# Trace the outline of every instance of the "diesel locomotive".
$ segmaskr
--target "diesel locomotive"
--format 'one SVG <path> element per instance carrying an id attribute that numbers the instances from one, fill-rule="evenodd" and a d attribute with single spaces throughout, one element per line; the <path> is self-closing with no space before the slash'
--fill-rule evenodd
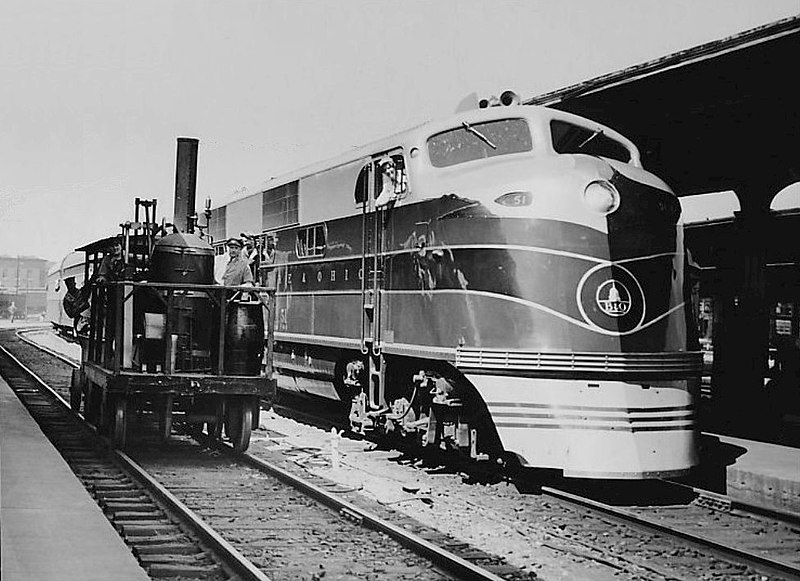
<path id="1" fill-rule="evenodd" d="M 393 135 L 339 157 L 264 183 L 255 194 L 241 197 L 211 211 L 211 232 L 218 241 L 249 230 L 273 241 L 276 251 L 260 270 L 277 284 L 274 359 L 278 390 L 328 402 L 355 431 L 404 436 L 425 445 L 458 451 L 477 460 L 517 461 L 526 466 L 558 469 L 567 477 L 636 479 L 684 474 L 698 462 L 696 412 L 701 360 L 688 293 L 679 201 L 664 181 L 643 169 L 637 147 L 620 133 L 590 120 L 555 110 L 519 104 L 519 97 L 507 91 L 495 102 Z"/>

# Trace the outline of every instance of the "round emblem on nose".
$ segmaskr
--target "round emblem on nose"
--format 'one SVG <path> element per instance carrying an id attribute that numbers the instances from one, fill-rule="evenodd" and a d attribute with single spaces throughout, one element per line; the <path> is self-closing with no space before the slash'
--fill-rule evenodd
<path id="1" fill-rule="evenodd" d="M 612 279 L 604 282 L 598 286 L 595 297 L 596 302 L 601 311 L 607 315 L 613 317 L 619 317 L 623 316 L 629 312 L 632 304 L 630 293 L 626 287 L 619 281 Z"/>
<path id="2" fill-rule="evenodd" d="M 631 271 L 621 265 L 597 265 L 587 271 L 578 284 L 577 293 L 577 306 L 585 321 L 594 327 L 614 333 L 628 333 L 639 327 L 644 320 L 646 307 L 643 289 Z"/>

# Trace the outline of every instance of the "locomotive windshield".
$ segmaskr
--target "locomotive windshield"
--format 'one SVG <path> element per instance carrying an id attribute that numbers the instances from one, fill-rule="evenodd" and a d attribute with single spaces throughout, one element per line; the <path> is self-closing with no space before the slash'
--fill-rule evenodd
<path id="1" fill-rule="evenodd" d="M 627 163 L 631 160 L 631 153 L 624 144 L 605 135 L 601 129 L 595 130 L 564 121 L 558 120 L 552 120 L 550 124 L 551 130 L 553 147 L 556 152 L 562 154 L 570 154 L 581 153 L 608 158 Z"/>
<path id="2" fill-rule="evenodd" d="M 427 143 L 430 160 L 434 167 L 447 167 L 479 159 L 529 151 L 532 149 L 532 140 L 527 122 L 523 119 L 506 119 L 472 124 L 464 122 L 461 127 L 436 134 L 428 139 Z"/>

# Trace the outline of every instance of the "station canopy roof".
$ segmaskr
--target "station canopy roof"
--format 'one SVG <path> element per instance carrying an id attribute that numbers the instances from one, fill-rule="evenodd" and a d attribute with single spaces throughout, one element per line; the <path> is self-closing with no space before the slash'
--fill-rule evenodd
<path id="1" fill-rule="evenodd" d="M 679 196 L 736 189 L 744 208 L 768 209 L 773 196 L 787 186 L 800 180 L 800 110 L 797 85 L 797 58 L 800 53 L 800 20 L 799 16 L 785 19 L 720 40 L 711 42 L 528 99 L 525 104 L 544 105 L 578 114 L 610 126 L 633 140 L 641 148 L 643 165 L 667 181 Z"/>

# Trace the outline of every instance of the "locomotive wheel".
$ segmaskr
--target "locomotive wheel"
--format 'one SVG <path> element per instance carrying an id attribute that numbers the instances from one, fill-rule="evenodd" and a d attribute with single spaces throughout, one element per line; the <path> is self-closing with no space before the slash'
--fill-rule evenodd
<path id="1" fill-rule="evenodd" d="M 74 369 L 72 372 L 71 381 L 69 390 L 70 394 L 70 408 L 77 413 L 79 413 L 82 399 L 82 394 L 81 373 L 80 369 Z"/>
<path id="2" fill-rule="evenodd" d="M 226 404 L 225 416 L 225 420 L 224 424 L 225 428 L 225 433 L 232 443 L 236 441 L 239 435 L 241 424 L 241 403 L 237 400 L 233 400 Z"/>
<path id="3" fill-rule="evenodd" d="M 223 425 L 225 417 L 225 409 L 224 402 L 220 400 L 216 406 L 216 422 L 213 423 L 209 422 L 206 423 L 206 431 L 209 437 L 214 440 L 218 440 L 221 438 L 222 434 Z"/>
<path id="4" fill-rule="evenodd" d="M 167 441 L 170 437 L 172 429 L 172 412 L 174 396 L 168 394 L 163 401 L 163 406 L 159 414 L 159 433 L 163 441 Z"/>
<path id="5" fill-rule="evenodd" d="M 253 405 L 249 402 L 241 402 L 235 406 L 233 415 L 236 419 L 236 431 L 231 437 L 235 451 L 240 452 L 246 451 L 249 446 L 253 422 Z"/>
<path id="6" fill-rule="evenodd" d="M 113 441 L 116 447 L 123 450 L 126 445 L 128 426 L 127 399 L 123 397 L 117 397 L 114 403 L 113 432 Z"/>
<path id="7" fill-rule="evenodd" d="M 222 433 L 222 422 L 210 423 L 212 422 L 206 422 L 206 432 L 208 436 L 214 440 L 220 440 Z"/>

